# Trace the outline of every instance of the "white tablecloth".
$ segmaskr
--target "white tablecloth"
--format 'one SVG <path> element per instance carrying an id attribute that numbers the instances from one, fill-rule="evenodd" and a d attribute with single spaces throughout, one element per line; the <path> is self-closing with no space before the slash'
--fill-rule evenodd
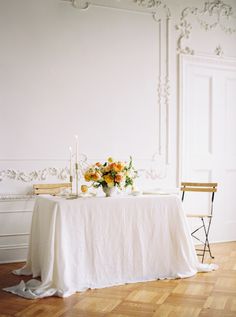
<path id="1" fill-rule="evenodd" d="M 173 195 L 164 196 L 114 197 L 110 198 L 98 197 L 69 200 L 56 197 L 38 197 L 36 201 L 32 221 L 29 252 L 26 265 L 21 270 L 16 270 L 15 274 L 33 275 L 33 277 L 41 277 L 41 282 L 34 279 L 26 283 L 22 281 L 19 285 L 4 289 L 27 298 L 37 298 L 55 295 L 65 297 L 79 291 L 83 291 L 89 288 L 99 288 L 128 283 L 168 278 L 184 278 L 194 275 L 198 271 L 207 271 L 217 268 L 213 265 L 200 264 L 197 258 L 185 215 L 182 209 L 181 202 L 177 196 Z"/>

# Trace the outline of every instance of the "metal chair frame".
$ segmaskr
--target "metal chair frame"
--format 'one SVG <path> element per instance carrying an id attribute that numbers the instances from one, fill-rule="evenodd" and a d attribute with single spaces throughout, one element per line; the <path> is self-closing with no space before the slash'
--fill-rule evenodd
<path id="1" fill-rule="evenodd" d="M 206 251 L 207 252 L 209 252 L 210 258 L 214 258 L 211 251 L 209 240 L 209 235 L 213 214 L 213 206 L 215 193 L 217 190 L 217 183 L 208 183 L 182 182 L 181 184 L 182 198 L 182 202 L 184 201 L 185 193 L 186 192 L 206 192 L 211 193 L 210 213 L 206 214 L 194 214 L 196 215 L 187 214 L 187 217 L 189 217 L 201 219 L 202 225 L 194 230 L 191 234 L 193 238 L 194 238 L 203 244 L 203 249 L 200 249 L 196 248 L 196 252 L 197 251 L 202 253 L 197 253 L 198 256 L 202 257 L 202 263 L 203 263 Z M 203 229 L 205 236 L 205 241 L 203 241 L 198 237 L 194 234 L 200 230 L 202 229 Z"/>

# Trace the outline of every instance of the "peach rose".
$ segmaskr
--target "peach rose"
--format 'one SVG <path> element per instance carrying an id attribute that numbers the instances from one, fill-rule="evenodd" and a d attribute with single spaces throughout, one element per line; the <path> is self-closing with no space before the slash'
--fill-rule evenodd
<path id="1" fill-rule="evenodd" d="M 92 180 L 95 181 L 97 181 L 101 179 L 101 175 L 97 172 L 95 172 L 92 176 Z"/>
<path id="2" fill-rule="evenodd" d="M 86 181 L 90 181 L 91 179 L 91 175 L 89 173 L 85 173 L 84 177 Z"/>
<path id="3" fill-rule="evenodd" d="M 81 190 L 84 194 L 85 193 L 88 191 L 88 186 L 86 185 L 81 185 Z"/>
<path id="4" fill-rule="evenodd" d="M 120 182 L 123 180 L 123 176 L 121 174 L 117 174 L 115 177 L 115 182 L 119 183 Z"/>
<path id="5" fill-rule="evenodd" d="M 106 173 L 111 171 L 111 165 L 108 165 L 104 167 L 104 172 Z"/>

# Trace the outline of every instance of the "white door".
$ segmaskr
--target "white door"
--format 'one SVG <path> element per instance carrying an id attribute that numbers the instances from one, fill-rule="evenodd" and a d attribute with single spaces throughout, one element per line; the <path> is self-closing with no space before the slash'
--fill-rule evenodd
<path id="1" fill-rule="evenodd" d="M 180 181 L 214 182 L 218 182 L 218 191 L 215 196 L 215 200 L 214 217 L 211 230 L 211 241 L 221 241 L 236 240 L 236 60 L 226 60 L 219 58 L 207 58 L 191 56 L 181 56 L 180 59 L 180 132 Z M 209 203 L 198 198 L 191 201 L 192 207 Z"/>

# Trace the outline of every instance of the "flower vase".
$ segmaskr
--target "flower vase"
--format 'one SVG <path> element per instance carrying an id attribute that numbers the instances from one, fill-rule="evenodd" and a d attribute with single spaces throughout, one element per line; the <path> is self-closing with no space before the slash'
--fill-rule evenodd
<path id="1" fill-rule="evenodd" d="M 110 187 L 106 186 L 102 186 L 104 192 L 107 198 L 108 197 L 116 196 L 118 192 L 118 188 L 116 186 Z"/>

